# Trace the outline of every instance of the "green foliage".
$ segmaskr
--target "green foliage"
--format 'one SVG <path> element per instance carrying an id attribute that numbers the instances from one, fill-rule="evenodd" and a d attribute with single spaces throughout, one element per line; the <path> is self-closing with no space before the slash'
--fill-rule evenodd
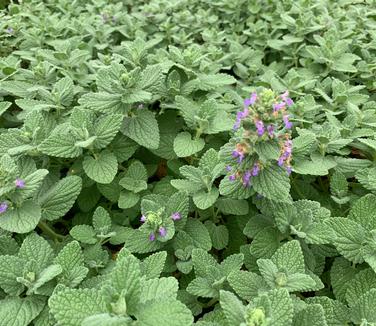
<path id="1" fill-rule="evenodd" d="M 239 326 L 376 325 L 376 179 L 375 12 L 373 0 L 358 1 L 168 0 L 134 1 L 0 0 L 0 324 L 20 326 L 100 326 L 113 325 L 220 326 Z"/>

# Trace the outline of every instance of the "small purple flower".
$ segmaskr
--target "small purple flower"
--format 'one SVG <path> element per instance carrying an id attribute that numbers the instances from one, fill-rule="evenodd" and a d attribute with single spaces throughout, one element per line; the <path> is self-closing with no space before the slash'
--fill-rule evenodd
<path id="1" fill-rule="evenodd" d="M 152 232 L 149 236 L 149 241 L 154 241 L 155 239 L 155 234 L 153 233 Z"/>
<path id="2" fill-rule="evenodd" d="M 248 116 L 249 112 L 250 111 L 246 108 L 242 111 L 237 112 L 236 118 L 236 122 L 235 123 L 233 129 L 236 130 L 240 127 L 241 121 Z"/>
<path id="3" fill-rule="evenodd" d="M 175 221 L 180 220 L 181 218 L 181 214 L 179 212 L 175 212 L 171 215 L 171 219 Z"/>
<path id="4" fill-rule="evenodd" d="M 274 137 L 274 125 L 268 125 L 267 128 L 268 134 L 271 138 Z"/>
<path id="5" fill-rule="evenodd" d="M 286 129 L 290 129 L 292 128 L 292 124 L 289 120 L 289 115 L 283 115 L 283 121 L 285 125 Z"/>
<path id="6" fill-rule="evenodd" d="M 232 156 L 235 158 L 237 158 L 238 163 L 241 163 L 242 162 L 244 158 L 244 154 L 241 152 L 237 150 L 235 150 L 232 152 Z"/>
<path id="7" fill-rule="evenodd" d="M 285 159 L 283 156 L 284 155 L 280 156 L 278 160 L 278 164 L 280 167 L 283 166 Z"/>
<path id="8" fill-rule="evenodd" d="M 262 120 L 257 120 L 255 123 L 255 127 L 256 125 L 258 135 L 261 136 L 264 134 L 265 130 L 264 125 Z"/>
<path id="9" fill-rule="evenodd" d="M 158 231 L 160 236 L 163 237 L 165 237 L 167 233 L 167 231 L 165 227 L 160 227 Z"/>
<path id="10" fill-rule="evenodd" d="M 252 176 L 257 176 L 259 174 L 260 170 L 260 168 L 258 164 L 256 162 L 253 167 L 251 173 Z"/>
<path id="11" fill-rule="evenodd" d="M 146 222 L 147 219 L 145 215 L 142 215 L 140 219 L 140 220 L 142 223 Z"/>
<path id="12" fill-rule="evenodd" d="M 236 180 L 236 176 L 234 175 L 230 175 L 229 178 L 230 181 L 235 181 Z"/>
<path id="13" fill-rule="evenodd" d="M 251 104 L 254 104 L 256 102 L 257 98 L 257 93 L 255 92 L 254 91 L 251 95 L 250 100 Z"/>
<path id="14" fill-rule="evenodd" d="M 273 112 L 277 112 L 284 108 L 285 107 L 285 103 L 283 102 L 279 102 L 281 103 L 277 103 L 273 104 Z"/>
<path id="15" fill-rule="evenodd" d="M 18 178 L 15 180 L 15 184 L 16 188 L 23 189 L 25 186 L 25 181 L 22 179 Z"/>
<path id="16" fill-rule="evenodd" d="M 0 214 L 2 214 L 6 212 L 8 208 L 8 204 L 6 202 L 2 202 L 0 205 Z"/>
<path id="17" fill-rule="evenodd" d="M 289 176 L 290 174 L 291 176 L 292 168 L 291 166 L 287 166 L 286 169 L 286 170 Z"/>
<path id="18" fill-rule="evenodd" d="M 14 29 L 12 27 L 8 27 L 6 30 L 6 33 L 11 34 L 15 33 L 14 32 Z"/>
<path id="19" fill-rule="evenodd" d="M 252 103 L 251 104 L 251 99 L 250 98 L 246 98 L 243 103 L 244 103 L 244 106 L 247 107 L 251 105 Z"/>
<path id="20" fill-rule="evenodd" d="M 227 165 L 226 167 L 226 171 L 230 172 L 232 170 L 232 166 L 231 165 Z"/>
<path id="21" fill-rule="evenodd" d="M 281 96 L 281 98 L 287 105 L 288 106 L 290 107 L 291 106 L 294 104 L 293 100 L 289 97 L 287 96 L 289 96 L 289 92 L 287 90 L 282 94 L 281 94 L 280 98 Z"/>
<path id="22" fill-rule="evenodd" d="M 287 106 L 289 106 L 289 107 L 293 105 L 294 103 L 292 99 L 290 98 L 286 98 L 285 103 L 286 101 Z"/>
<path id="23" fill-rule="evenodd" d="M 247 170 L 244 174 L 242 180 L 243 180 L 243 184 L 246 188 L 247 187 L 250 185 L 251 174 L 251 171 Z"/>

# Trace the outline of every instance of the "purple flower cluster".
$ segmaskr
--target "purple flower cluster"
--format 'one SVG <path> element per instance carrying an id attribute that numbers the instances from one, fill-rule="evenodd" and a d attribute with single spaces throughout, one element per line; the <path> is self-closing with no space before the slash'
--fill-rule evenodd
<path id="1" fill-rule="evenodd" d="M 255 92 L 251 94 L 250 98 L 246 98 L 244 101 L 244 110 L 238 112 L 236 117 L 236 121 L 233 128 L 235 130 L 239 129 L 242 121 L 244 119 L 250 114 L 248 107 L 254 104 L 257 100 L 257 93 Z"/>
<path id="2" fill-rule="evenodd" d="M 6 212 L 8 208 L 8 204 L 6 202 L 2 202 L 1 204 L 0 202 L 0 214 L 2 214 Z"/>
<path id="3" fill-rule="evenodd" d="M 291 174 L 291 167 L 290 163 L 292 155 L 292 141 L 288 139 L 288 140 L 285 141 L 281 147 L 281 152 L 280 156 L 278 160 L 278 165 L 282 167 L 283 166 L 285 166 L 286 170 L 289 173 L 287 174 Z"/>
<path id="4" fill-rule="evenodd" d="M 246 157 L 254 152 L 255 143 L 263 141 L 276 141 L 284 140 L 280 143 L 281 153 L 278 162 L 278 166 L 284 166 L 289 174 L 291 173 L 291 166 L 292 144 L 290 137 L 290 131 L 294 125 L 290 120 L 291 116 L 286 110 L 295 103 L 289 96 L 289 92 L 287 91 L 277 97 L 272 91 L 265 91 L 259 95 L 255 92 L 251 94 L 250 98 L 244 99 L 244 109 L 237 113 L 234 130 L 239 129 L 245 118 L 248 122 L 244 124 L 245 129 L 242 134 L 241 140 L 236 143 L 235 148 L 231 153 L 231 157 L 236 160 L 236 164 L 226 166 L 226 171 L 230 173 L 228 177 L 230 181 L 240 180 L 245 187 L 250 186 L 252 177 L 258 176 L 265 163 L 257 161 L 252 167 L 244 167 Z M 251 110 L 250 106 L 253 106 Z M 253 123 L 254 129 L 252 127 Z"/>
<path id="5" fill-rule="evenodd" d="M 158 233 L 160 237 L 165 237 L 167 234 L 167 229 L 163 226 L 159 226 L 158 229 Z M 180 212 L 173 212 L 170 217 L 173 221 L 177 221 L 181 219 L 181 215 Z M 149 241 L 155 241 L 156 237 L 156 232 L 151 232 L 149 236 Z M 140 222 L 144 223 L 148 220 L 147 216 L 143 215 L 140 218 Z"/>

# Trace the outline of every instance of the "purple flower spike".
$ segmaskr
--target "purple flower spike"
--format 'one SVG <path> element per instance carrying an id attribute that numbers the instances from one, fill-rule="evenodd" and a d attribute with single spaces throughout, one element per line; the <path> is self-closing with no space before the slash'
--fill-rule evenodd
<path id="1" fill-rule="evenodd" d="M 232 153 L 232 156 L 235 158 L 237 158 L 237 162 L 240 163 L 242 162 L 244 158 L 244 154 L 243 153 L 236 150 L 235 149 Z"/>
<path id="2" fill-rule="evenodd" d="M 261 120 L 257 120 L 255 123 L 255 127 L 256 125 L 258 135 L 261 136 L 264 134 L 265 130 L 263 122 Z"/>
<path id="3" fill-rule="evenodd" d="M 140 219 L 140 220 L 142 223 L 146 222 L 147 219 L 145 215 L 142 215 Z"/>
<path id="4" fill-rule="evenodd" d="M 251 95 L 250 99 L 250 103 L 253 104 L 256 102 L 257 98 L 257 93 L 255 92 L 254 91 Z"/>
<path id="5" fill-rule="evenodd" d="M 246 98 L 243 103 L 244 103 L 244 106 L 247 107 L 251 105 L 252 103 L 251 104 L 251 99 L 250 98 Z"/>
<path id="6" fill-rule="evenodd" d="M 285 160 L 283 156 L 284 155 L 280 156 L 278 160 L 278 164 L 281 168 L 282 165 L 283 167 L 284 161 Z"/>
<path id="7" fill-rule="evenodd" d="M 285 115 L 284 114 L 283 119 L 286 129 L 290 129 L 292 128 L 292 124 L 289 120 L 289 115 Z"/>
<path id="8" fill-rule="evenodd" d="M 160 236 L 163 237 L 165 237 L 167 233 L 167 231 L 165 227 L 160 227 L 158 231 Z"/>
<path id="9" fill-rule="evenodd" d="M 2 202 L 0 205 L 0 214 L 4 213 L 6 212 L 8 208 L 8 204 L 6 202 Z"/>
<path id="10" fill-rule="evenodd" d="M 18 178 L 15 180 L 15 184 L 16 188 L 23 189 L 25 186 L 25 181 L 22 179 Z"/>
<path id="11" fill-rule="evenodd" d="M 290 98 L 286 98 L 285 103 L 286 101 L 287 106 L 289 106 L 289 107 L 293 105 L 294 103 L 292 99 Z"/>
<path id="12" fill-rule="evenodd" d="M 243 178 L 243 185 L 246 187 L 250 186 L 251 172 L 252 171 L 247 170 L 244 174 L 242 180 Z"/>
<path id="13" fill-rule="evenodd" d="M 267 128 L 268 134 L 271 138 L 274 137 L 274 125 L 268 125 Z"/>
<path id="14" fill-rule="evenodd" d="M 156 234 L 152 233 L 149 235 L 149 239 L 150 241 L 154 241 L 155 239 L 155 235 Z"/>
<path id="15" fill-rule="evenodd" d="M 258 164 L 256 163 L 253 167 L 251 173 L 252 176 L 257 176 L 259 174 L 260 170 L 260 168 Z"/>
<path id="16" fill-rule="evenodd" d="M 273 110 L 274 112 L 278 112 L 279 111 L 285 107 L 285 103 L 283 102 L 279 103 L 277 103 L 273 104 Z"/>
<path id="17" fill-rule="evenodd" d="M 176 221 L 181 219 L 181 214 L 178 212 L 174 212 L 171 216 L 172 220 Z"/>
<path id="18" fill-rule="evenodd" d="M 235 181 L 236 177 L 235 175 L 230 175 L 229 178 L 230 181 Z"/>

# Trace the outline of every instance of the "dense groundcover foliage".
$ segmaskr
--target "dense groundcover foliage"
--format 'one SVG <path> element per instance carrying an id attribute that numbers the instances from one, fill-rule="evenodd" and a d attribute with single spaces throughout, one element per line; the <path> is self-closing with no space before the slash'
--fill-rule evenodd
<path id="1" fill-rule="evenodd" d="M 23 0 L 20 4 L 0 2 L 0 89 L 0 324 L 18 326 L 106 326 L 125 325 L 156 326 L 237 326 L 375 325 L 376 321 L 376 133 L 376 9 L 374 1 L 268 0 L 118 0 Z"/>

